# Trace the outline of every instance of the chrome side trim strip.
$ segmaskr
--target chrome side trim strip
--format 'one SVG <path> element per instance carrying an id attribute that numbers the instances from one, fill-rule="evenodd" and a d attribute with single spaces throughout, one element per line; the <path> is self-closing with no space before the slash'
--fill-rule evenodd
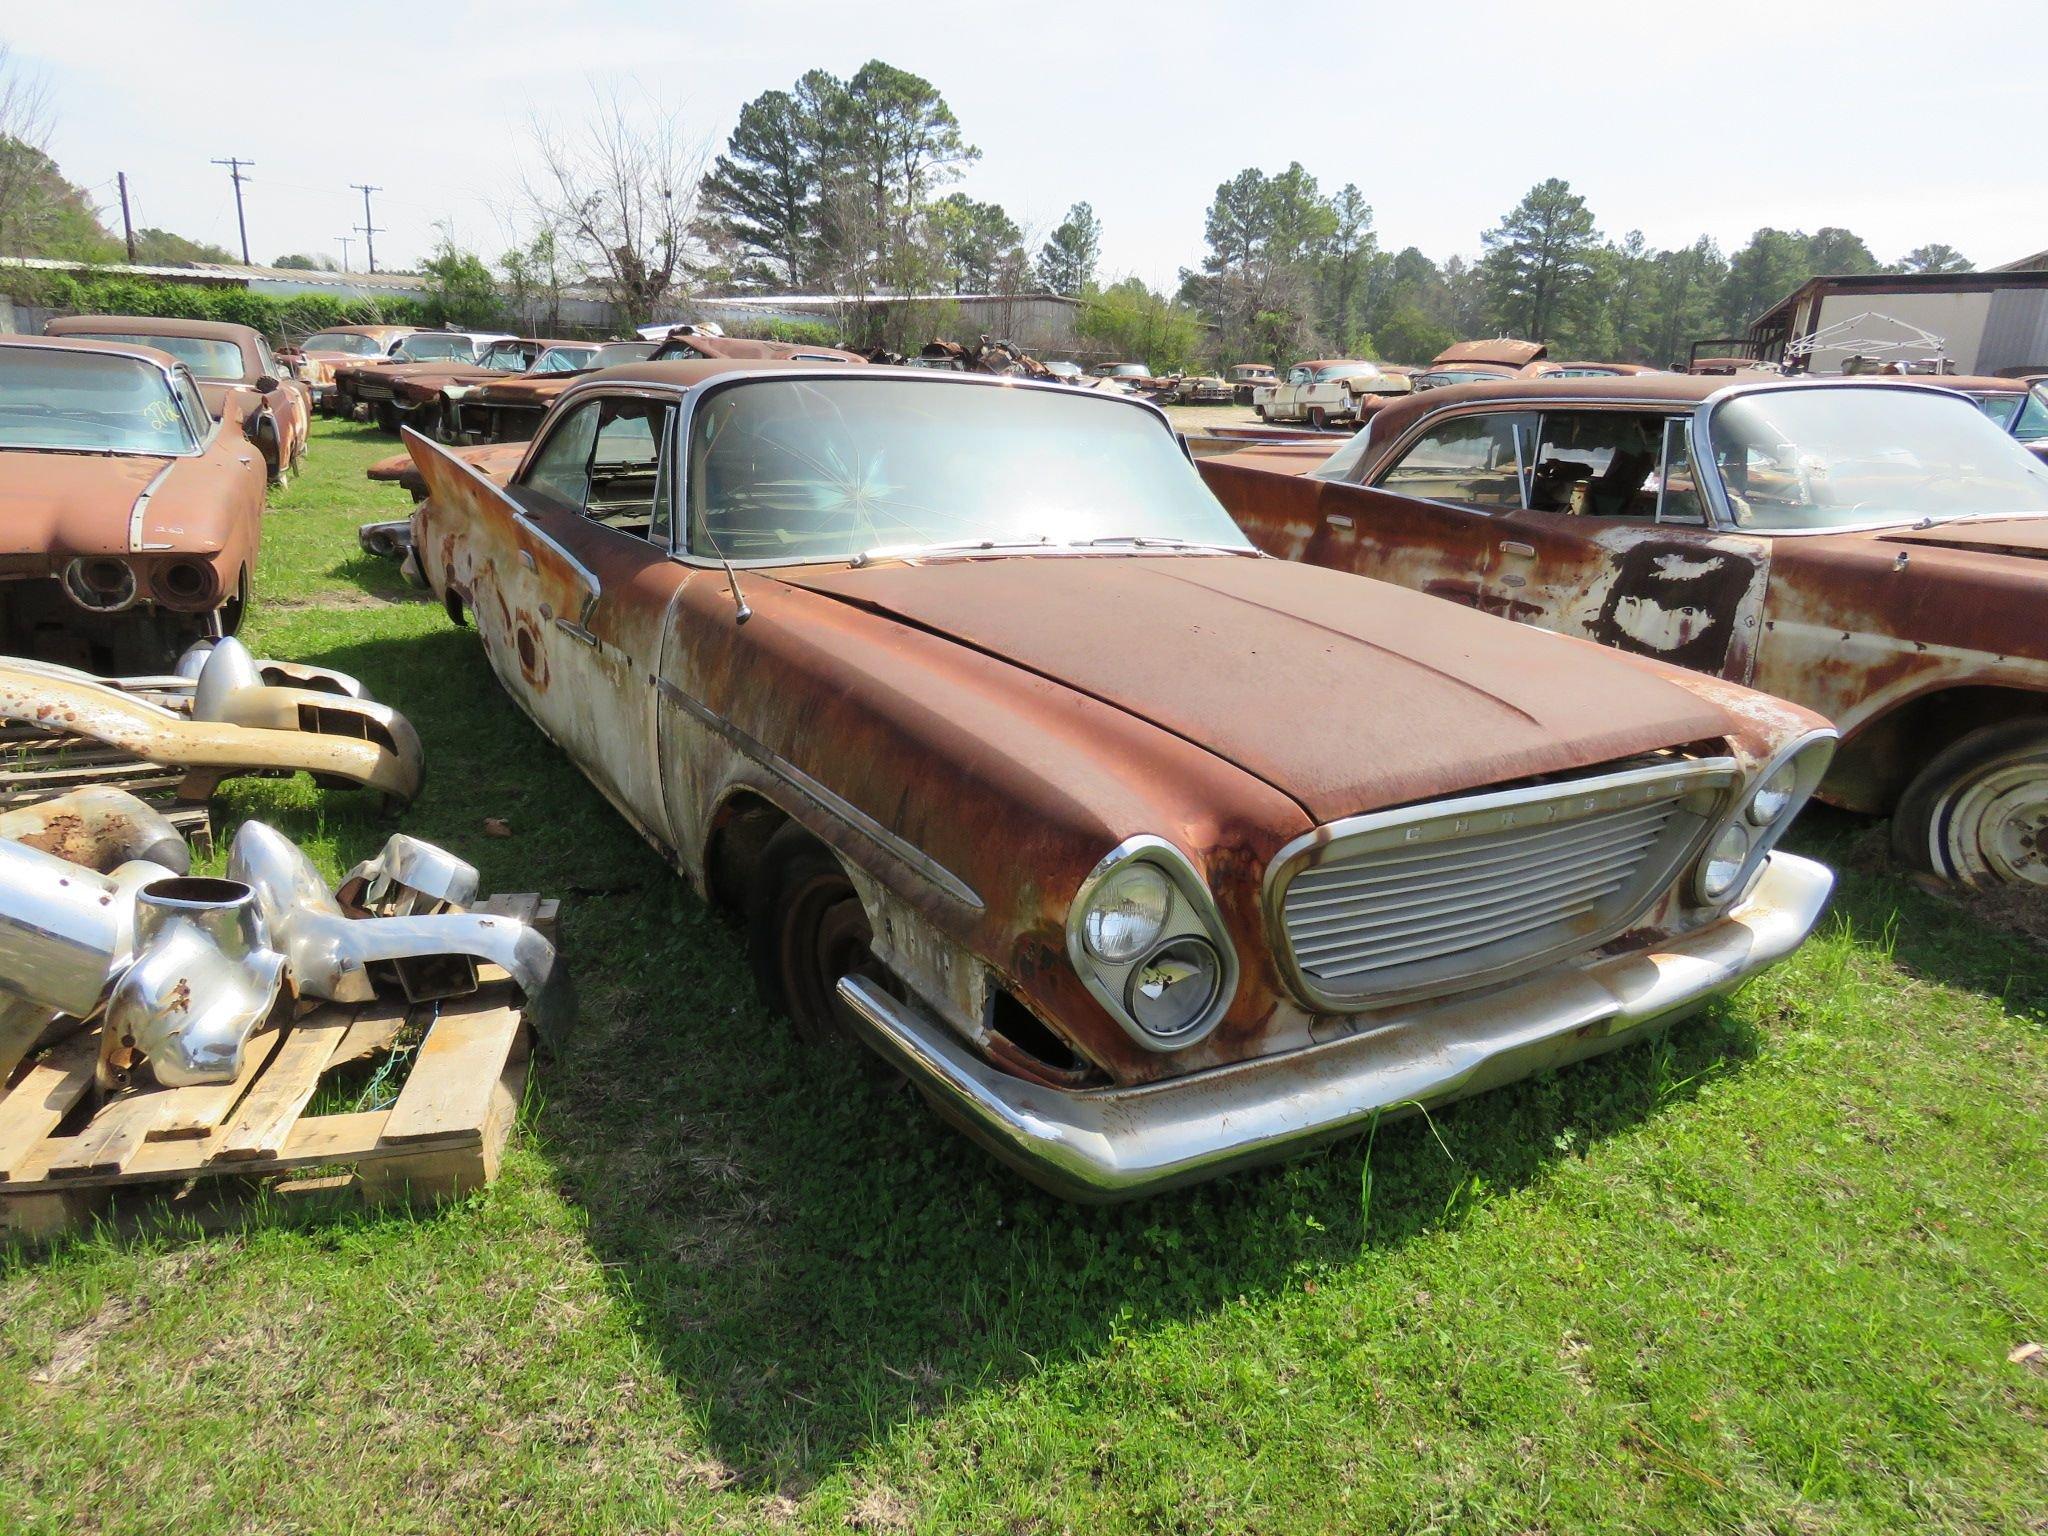
<path id="1" fill-rule="evenodd" d="M 148 506 L 153 496 L 175 466 L 175 461 L 165 463 L 140 491 L 131 509 L 128 533 L 128 545 L 131 553 L 140 553 L 149 550 L 166 550 L 174 547 L 166 544 L 146 545 L 142 542 L 143 525 Z"/>
<path id="2" fill-rule="evenodd" d="M 920 875 L 949 898 L 978 911 L 986 906 L 980 896 L 962 880 L 921 850 L 666 679 L 650 678 L 660 696 L 721 736 L 832 817 L 848 825 Z"/>

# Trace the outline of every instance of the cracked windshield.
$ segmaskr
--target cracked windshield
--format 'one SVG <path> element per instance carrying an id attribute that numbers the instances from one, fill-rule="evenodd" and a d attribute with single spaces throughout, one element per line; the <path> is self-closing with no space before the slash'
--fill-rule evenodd
<path id="1" fill-rule="evenodd" d="M 983 544 L 999 547 L 1179 544 L 1249 550 L 1245 537 L 1207 489 L 1169 430 L 1152 412 L 1124 403 L 1024 387 L 940 387 L 918 381 L 833 379 L 747 383 L 712 394 L 695 416 L 686 486 L 691 500 L 692 551 L 760 562 L 849 559 L 871 551 Z"/>

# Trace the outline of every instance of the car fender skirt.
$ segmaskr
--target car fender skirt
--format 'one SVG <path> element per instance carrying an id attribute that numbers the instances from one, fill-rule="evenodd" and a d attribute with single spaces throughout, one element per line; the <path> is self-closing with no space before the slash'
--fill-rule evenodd
<path id="1" fill-rule="evenodd" d="M 941 1114 L 1033 1181 L 1063 1196 L 1096 1203 L 1147 1195 L 1301 1152 L 1388 1115 L 1443 1103 L 1603 1052 L 1688 1014 L 1795 950 L 1818 919 L 1833 885 L 1833 873 L 1814 861 L 1777 851 L 1743 901 L 1720 919 L 1674 939 L 1549 968 L 1509 985 L 1429 1004 L 1358 1035 L 1138 1087 L 1066 1092 L 1023 1081 L 986 1064 L 944 1025 L 857 975 L 842 978 L 838 991 L 870 1043 L 914 1082 Z"/>

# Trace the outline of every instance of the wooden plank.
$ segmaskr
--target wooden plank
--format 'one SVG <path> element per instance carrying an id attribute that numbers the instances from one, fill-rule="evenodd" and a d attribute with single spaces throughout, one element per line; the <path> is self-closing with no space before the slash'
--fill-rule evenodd
<path id="1" fill-rule="evenodd" d="M 204 1136 L 217 1127 L 243 1096 L 276 1049 L 284 1035 L 282 1029 L 272 1024 L 253 1035 L 244 1043 L 242 1067 L 235 1079 L 229 1083 L 193 1086 L 178 1091 L 170 1105 L 147 1132 L 150 1140 Z"/>
<path id="2" fill-rule="evenodd" d="M 31 1067 L 27 1075 L 0 1103 L 0 1181 L 19 1177 L 18 1171 L 92 1085 L 98 1052 L 98 1031 L 84 1030 L 56 1046 Z"/>
<path id="3" fill-rule="evenodd" d="M 362 1006 L 330 1061 L 330 1067 L 343 1065 L 389 1049 L 406 1024 L 410 1012 L 405 1004 L 381 1000 Z"/>
<path id="4" fill-rule="evenodd" d="M 388 1110 L 302 1117 L 294 1125 L 277 1155 L 218 1162 L 208 1161 L 223 1132 L 208 1138 L 145 1142 L 121 1173 L 44 1183 L 47 1166 L 67 1155 L 71 1137 L 44 1141 L 24 1163 L 22 1181 L 0 1186 L 0 1195 L 116 1184 L 180 1181 L 213 1174 L 256 1175 L 325 1164 L 349 1163 L 376 1156 Z M 462 1137 L 449 1141 L 448 1148 L 460 1148 Z"/>
<path id="5" fill-rule="evenodd" d="M 81 1133 L 72 1139 L 69 1149 L 46 1167 L 45 1178 L 69 1180 L 90 1175 L 120 1174 L 141 1148 L 150 1130 L 180 1090 L 155 1089 L 130 1095 L 103 1107 Z"/>
<path id="6" fill-rule="evenodd" d="M 0 1088 L 4 1085 L 55 1016 L 51 1011 L 31 1005 L 22 1000 L 8 998 L 0 1001 Z"/>
<path id="7" fill-rule="evenodd" d="M 462 1129 L 480 1131 L 489 1116 L 493 1095 L 523 1022 L 520 1010 L 485 996 L 448 1002 L 420 1046 L 409 1075 L 392 1110 L 385 1140 L 395 1143 L 443 1136 Z"/>
<path id="8" fill-rule="evenodd" d="M 246 1097 L 211 1152 L 220 1161 L 278 1157 L 299 1114 L 314 1093 L 320 1077 L 352 1020 L 352 1011 L 325 1009 L 293 1025 L 267 1070 Z"/>

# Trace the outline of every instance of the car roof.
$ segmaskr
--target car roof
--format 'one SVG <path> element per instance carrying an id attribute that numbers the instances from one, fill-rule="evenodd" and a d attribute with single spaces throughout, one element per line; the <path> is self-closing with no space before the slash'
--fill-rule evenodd
<path id="1" fill-rule="evenodd" d="M 253 348 L 261 338 L 256 328 L 237 323 L 179 318 L 92 314 L 54 318 L 45 324 L 46 335 L 57 336 L 97 331 L 117 330 L 135 334 L 152 334 L 170 337 L 232 341 L 245 349 Z"/>
<path id="2" fill-rule="evenodd" d="M 1292 366 L 1316 369 L 1339 367 L 1355 367 L 1376 369 L 1378 365 L 1367 360 L 1357 359 L 1336 358 L 1304 360 Z"/>
<path id="3" fill-rule="evenodd" d="M 0 347 L 74 351 L 120 356 L 146 362 L 168 373 L 182 366 L 173 356 L 158 349 L 134 344 L 105 342 L 90 337 L 38 336 L 0 336 Z"/>
<path id="4" fill-rule="evenodd" d="M 392 324 L 338 324 L 319 327 L 308 335 L 352 334 L 381 340 L 400 335 L 410 335 L 424 331 L 423 327 Z"/>

